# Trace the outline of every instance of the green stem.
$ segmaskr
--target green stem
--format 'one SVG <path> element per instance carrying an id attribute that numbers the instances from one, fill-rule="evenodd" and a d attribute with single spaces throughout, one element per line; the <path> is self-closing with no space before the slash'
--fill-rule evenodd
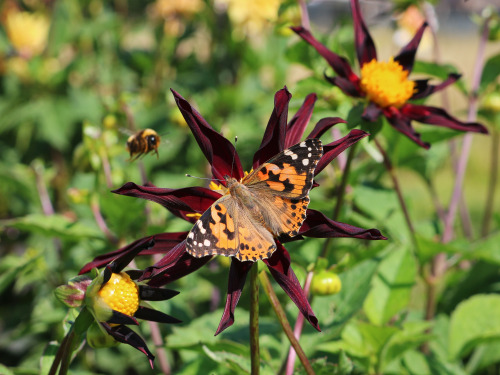
<path id="1" fill-rule="evenodd" d="M 338 191 L 338 195 L 336 203 L 334 208 L 332 220 L 337 221 L 340 215 L 340 212 L 344 202 L 345 193 L 349 175 L 350 173 L 352 162 L 354 158 L 356 148 L 358 144 L 356 143 L 350 147 L 345 167 L 343 172 L 342 177 Z M 320 257 L 328 258 L 328 253 L 329 245 L 331 241 L 331 236 L 325 240 Z"/>
<path id="2" fill-rule="evenodd" d="M 409 211 L 404 200 L 400 186 L 393 165 L 384 149 L 376 138 L 374 140 L 377 147 L 383 157 L 383 161 L 384 165 L 390 176 L 395 190 L 397 195 L 400 206 L 403 212 L 404 217 L 409 230 L 412 241 L 413 241 L 415 252 L 418 248 L 414 227 L 409 214 Z"/>
<path id="3" fill-rule="evenodd" d="M 486 197 L 484 215 L 482 225 L 481 237 L 486 237 L 488 234 L 490 229 L 491 219 L 493 215 L 494 201 L 494 196 L 495 194 L 498 176 L 499 155 L 500 143 L 500 135 L 498 132 L 494 131 L 491 136 L 492 137 L 491 158 L 488 191 Z"/>
<path id="4" fill-rule="evenodd" d="M 260 370 L 260 360 L 259 337 L 259 286 L 257 278 L 258 276 L 258 268 L 257 264 L 254 264 L 250 272 L 251 294 L 250 317 L 250 338 L 251 360 L 251 375 L 258 375 Z"/>
<path id="5" fill-rule="evenodd" d="M 262 271 L 259 275 L 259 279 L 270 302 L 286 335 L 292 346 L 295 350 L 305 370 L 308 375 L 315 375 L 314 371 L 305 354 L 298 341 L 295 337 L 293 333 L 292 329 L 287 319 L 285 312 L 278 299 L 271 285 L 268 277 L 265 271 Z"/>

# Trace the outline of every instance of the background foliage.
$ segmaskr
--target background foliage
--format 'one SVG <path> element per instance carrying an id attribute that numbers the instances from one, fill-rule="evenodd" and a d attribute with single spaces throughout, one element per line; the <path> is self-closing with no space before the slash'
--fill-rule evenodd
<path id="1" fill-rule="evenodd" d="M 274 93 L 286 84 L 292 95 L 291 114 L 311 91 L 318 94 L 312 124 L 329 115 L 349 119 L 349 125 L 338 124 L 326 140 L 336 139 L 358 125 L 356 103 L 322 79 L 327 64 L 287 28 L 301 23 L 299 6 L 293 1 L 269 1 L 238 12 L 247 3 L 230 0 L 137 1 L 115 0 L 26 0 L 22 2 L 6 1 L 2 4 L 0 39 L 0 297 L 0 374 L 45 374 L 56 348 L 75 315 L 53 297 L 53 290 L 75 275 L 91 258 L 150 234 L 190 228 L 157 205 L 109 193 L 127 181 L 173 188 L 201 184 L 183 175 L 207 176 L 207 164 L 173 102 L 171 87 L 187 98 L 211 124 L 229 139 L 238 136 L 237 150 L 248 169 L 272 109 Z M 339 221 L 367 228 L 378 228 L 390 240 L 369 243 L 351 239 L 297 241 L 288 246 L 296 272 L 302 281 L 324 245 L 332 247 L 326 265 L 341 277 L 342 289 L 338 294 L 314 297 L 312 305 L 323 331 L 319 334 L 306 324 L 300 342 L 318 373 L 427 374 L 495 374 L 500 370 L 500 230 L 499 199 L 490 198 L 498 168 L 500 58 L 498 54 L 498 18 L 493 9 L 471 11 L 479 25 L 491 16 L 489 51 L 479 91 L 481 120 L 490 128 L 491 136 L 476 136 L 465 185 L 461 219 L 456 221 L 454 240 L 442 244 L 443 225 L 438 214 L 450 201 L 454 178 L 453 169 L 462 134 L 428 126 L 417 129 L 433 147 L 426 152 L 385 124 L 379 133 L 398 174 L 416 231 L 416 247 L 406 224 L 389 176 L 371 140 L 363 140 L 356 153 Z M 221 256 L 197 272 L 168 286 L 182 293 L 168 302 L 152 303 L 154 307 L 184 320 L 183 325 L 161 327 L 173 374 L 249 373 L 248 294 L 246 289 L 237 310 L 236 324 L 215 338 L 214 333 L 220 319 L 229 263 Z M 440 57 L 446 67 L 435 65 L 432 48 L 422 51 L 423 62 L 416 66 L 416 72 L 442 78 L 442 71 L 464 71 L 460 84 L 448 90 L 454 115 L 464 120 L 479 32 L 472 25 L 467 34 L 442 36 L 440 44 L 460 40 L 460 48 Z M 72 374 L 153 373 L 143 355 L 127 345 L 97 350 L 83 346 L 71 366 Z M 354 61 L 352 20 L 346 3 L 334 2 L 323 8 L 324 18 L 315 17 L 321 4 L 311 2 L 310 11 L 317 36 L 332 49 Z M 262 374 L 276 374 L 287 357 L 289 345 L 267 300 L 261 292 L 260 311 Z M 325 172 L 319 189 L 311 191 L 311 207 L 332 215 L 345 156 Z M 151 127 L 163 137 L 158 159 L 150 155 L 131 163 L 124 145 L 129 133 Z M 388 1 L 369 22 L 374 24 L 374 36 L 385 58 L 398 48 L 391 39 L 398 24 L 385 22 L 394 5 L 403 10 L 416 1 Z M 22 10 L 38 16 L 37 22 L 28 21 L 16 29 L 8 17 Z M 298 309 L 277 289 L 292 326 Z M 432 279 L 435 255 L 445 254 L 445 272 Z M 16 39 L 42 37 L 27 47 Z M 148 324 L 141 324 L 141 333 L 151 343 Z M 137 259 L 138 267 L 151 265 L 151 259 Z"/>

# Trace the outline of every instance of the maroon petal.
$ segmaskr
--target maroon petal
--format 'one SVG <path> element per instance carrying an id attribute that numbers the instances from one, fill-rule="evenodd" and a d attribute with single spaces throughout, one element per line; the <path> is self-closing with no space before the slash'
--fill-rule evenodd
<path id="1" fill-rule="evenodd" d="M 285 87 L 277 92 L 274 99 L 274 108 L 265 131 L 260 147 L 254 155 L 253 162 L 253 167 L 254 169 L 271 158 L 273 156 L 285 149 L 285 141 L 287 122 L 288 110 L 288 106 L 291 96 L 285 85 Z"/>
<path id="2" fill-rule="evenodd" d="M 174 324 L 181 323 L 182 321 L 176 318 L 162 312 L 143 306 L 139 306 L 138 310 L 135 312 L 134 317 L 139 319 L 157 322 L 161 323 Z"/>
<path id="3" fill-rule="evenodd" d="M 83 266 L 79 273 L 82 274 L 89 272 L 92 268 L 99 268 L 108 264 L 119 257 L 126 260 L 126 263 L 121 260 L 118 268 L 115 264 L 113 271 L 119 272 L 137 255 L 150 250 L 156 246 L 158 246 L 157 242 L 152 243 L 153 247 L 150 247 L 151 242 L 155 236 L 150 236 L 134 241 L 126 246 L 106 254 L 98 256 L 92 261 Z"/>
<path id="4" fill-rule="evenodd" d="M 359 65 L 362 66 L 366 63 L 372 61 L 373 59 L 377 59 L 377 54 L 376 50 L 375 45 L 366 25 L 362 16 L 358 0 L 351 0 L 351 6 L 353 18 L 354 26 L 355 39 L 355 43 Z"/>
<path id="5" fill-rule="evenodd" d="M 383 112 L 382 109 L 372 102 L 370 102 L 365 109 L 362 115 L 362 118 L 366 120 L 366 121 L 375 122 Z"/>
<path id="6" fill-rule="evenodd" d="M 217 335 L 234 323 L 234 314 L 235 308 L 240 298 L 247 275 L 251 268 L 256 263 L 250 262 L 242 262 L 232 257 L 231 267 L 229 272 L 228 287 L 226 302 L 223 314 L 215 335 Z"/>
<path id="7" fill-rule="evenodd" d="M 347 95 L 353 97 L 360 98 L 366 96 L 362 91 L 359 86 L 359 80 L 354 82 L 342 77 L 338 76 L 334 77 L 330 77 L 324 74 L 325 79 L 333 85 L 337 86 Z"/>
<path id="8" fill-rule="evenodd" d="M 221 197 L 219 193 L 203 187 L 194 187 L 175 189 L 160 188 L 153 186 L 141 186 L 131 182 L 128 182 L 120 188 L 112 191 L 116 194 L 146 199 L 160 204 L 177 216 L 194 223 L 199 218 L 187 215 L 194 213 L 204 213 L 215 201 Z"/>
<path id="9" fill-rule="evenodd" d="M 315 317 L 308 300 L 297 278 L 290 265 L 290 257 L 288 252 L 280 242 L 276 242 L 277 246 L 277 249 L 270 258 L 263 260 L 268 267 L 271 274 L 276 281 L 296 305 L 307 321 L 316 329 L 320 331 L 317 318 Z"/>
<path id="10" fill-rule="evenodd" d="M 306 218 L 299 231 L 299 235 L 303 236 L 319 238 L 330 238 L 345 237 L 369 240 L 386 240 L 387 238 L 381 234 L 379 230 L 375 229 L 364 229 L 343 223 L 337 222 L 330 219 L 320 212 L 312 209 L 308 209 Z"/>
<path id="11" fill-rule="evenodd" d="M 212 167 L 212 173 L 215 178 L 223 181 L 226 175 L 233 177 L 239 180 L 244 176 L 243 170 L 238 156 L 232 143 L 214 130 L 198 112 L 179 94 L 175 90 L 171 90 L 174 96 L 176 103 L 197 141 L 202 151 Z"/>
<path id="12" fill-rule="evenodd" d="M 123 343 L 130 345 L 143 353 L 148 357 L 151 367 L 153 368 L 154 355 L 150 352 L 144 340 L 136 333 L 128 327 L 121 325 L 113 327 L 106 323 L 100 323 L 107 332 L 116 340 Z"/>
<path id="13" fill-rule="evenodd" d="M 112 310 L 112 316 L 108 319 L 106 321 L 107 323 L 114 324 L 124 324 L 137 325 L 139 324 L 137 320 L 135 318 L 115 310 Z"/>
<path id="14" fill-rule="evenodd" d="M 462 122 L 450 115 L 444 110 L 440 108 L 428 106 L 407 104 L 401 108 L 401 113 L 406 116 L 412 119 L 423 123 L 436 125 L 462 131 L 467 131 L 487 134 L 488 132 L 487 128 L 481 124 L 476 122 Z"/>
<path id="15" fill-rule="evenodd" d="M 293 145 L 297 144 L 301 140 L 305 130 L 311 118 L 315 103 L 317 99 L 317 95 L 313 93 L 307 96 L 303 103 L 301 107 L 295 115 L 289 122 L 287 127 L 285 143 L 285 148 L 288 148 Z"/>
<path id="16" fill-rule="evenodd" d="M 416 91 L 410 99 L 419 99 L 424 98 L 436 92 L 441 90 L 457 81 L 461 76 L 461 74 L 451 73 L 445 81 L 438 85 L 432 85 L 428 84 L 429 79 L 421 80 L 415 80 L 416 85 L 415 90 Z"/>
<path id="17" fill-rule="evenodd" d="M 356 84 L 359 80 L 358 76 L 353 72 L 349 63 L 345 58 L 338 55 L 331 51 L 317 40 L 313 36 L 308 30 L 302 27 L 292 27 L 291 29 L 295 32 L 308 43 L 316 49 L 317 51 L 327 62 L 339 76 L 348 80 Z"/>
<path id="18" fill-rule="evenodd" d="M 420 43 L 422 37 L 426 27 L 428 26 L 427 22 L 424 22 L 415 35 L 411 41 L 406 45 L 394 59 L 397 62 L 402 65 L 404 70 L 411 72 L 414 64 L 416 52 Z"/>
<path id="19" fill-rule="evenodd" d="M 430 144 L 422 141 L 419 134 L 412 128 L 411 124 L 411 120 L 408 116 L 401 113 L 401 111 L 394 107 L 388 107 L 383 110 L 385 116 L 390 124 L 397 130 L 409 138 L 420 146 L 428 149 L 430 148 Z M 411 106 L 408 103 L 404 106 Z"/>
<path id="20" fill-rule="evenodd" d="M 338 140 L 323 146 L 323 155 L 315 169 L 315 175 L 317 175 L 334 159 L 342 152 L 353 144 L 357 142 L 361 139 L 365 137 L 369 134 L 361 130 L 355 129 L 350 131 L 348 135 Z"/>
<path id="21" fill-rule="evenodd" d="M 329 129 L 333 126 L 339 123 L 346 123 L 348 122 L 338 117 L 327 117 L 329 118 L 324 118 L 318 121 L 318 122 L 315 127 L 307 137 L 307 139 L 312 138 L 319 138 Z"/>
<path id="22" fill-rule="evenodd" d="M 162 288 L 157 288 L 146 285 L 139 285 L 139 298 L 144 301 L 161 301 L 170 299 L 179 294 L 178 291 Z"/>

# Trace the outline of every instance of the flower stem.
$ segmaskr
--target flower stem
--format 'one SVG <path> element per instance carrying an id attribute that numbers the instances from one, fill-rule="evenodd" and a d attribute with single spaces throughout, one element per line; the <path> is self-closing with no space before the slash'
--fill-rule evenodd
<path id="1" fill-rule="evenodd" d="M 482 223 L 482 227 L 481 236 L 486 237 L 489 233 L 491 221 L 493 213 L 494 203 L 494 196 L 495 194 L 498 176 L 499 155 L 500 143 L 500 135 L 497 131 L 492 134 L 491 156 L 490 171 L 490 178 L 489 182 L 488 191 L 486 197 L 484 214 Z"/>
<path id="2" fill-rule="evenodd" d="M 298 341 L 295 337 L 290 325 L 288 321 L 285 313 L 271 285 L 268 277 L 265 271 L 261 271 L 259 275 L 259 279 L 263 287 L 266 294 L 269 299 L 274 310 L 282 327 L 284 332 L 288 338 L 292 346 L 295 350 L 305 370 L 308 375 L 315 375 L 314 371 Z"/>
<path id="3" fill-rule="evenodd" d="M 383 161 L 384 165 L 389 173 L 395 190 L 397 194 L 398 199 L 401 208 L 411 236 L 415 251 L 418 247 L 413 224 L 410 217 L 408 209 L 404 200 L 400 186 L 393 165 L 384 149 L 378 140 L 375 138 L 374 140 L 377 147 L 383 157 Z"/>
<path id="4" fill-rule="evenodd" d="M 259 286 L 257 278 L 258 278 L 258 268 L 257 264 L 254 264 L 251 269 L 250 273 L 251 293 L 250 316 L 250 338 L 251 360 L 251 375 L 258 375 L 260 370 L 260 360 L 259 337 Z"/>
<path id="5" fill-rule="evenodd" d="M 171 375 L 171 369 L 166 354 L 166 352 L 163 340 L 158 323 L 153 321 L 148 321 L 151 331 L 151 336 L 154 344 L 156 348 L 156 354 L 158 358 L 161 370 L 164 375 Z"/>

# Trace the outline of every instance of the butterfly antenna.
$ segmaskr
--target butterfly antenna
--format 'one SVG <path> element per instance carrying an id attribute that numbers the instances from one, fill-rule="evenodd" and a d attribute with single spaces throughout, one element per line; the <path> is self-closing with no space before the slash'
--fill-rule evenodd
<path id="1" fill-rule="evenodd" d="M 206 180 L 217 181 L 222 182 L 223 180 L 213 178 L 199 177 L 188 174 L 185 174 L 186 178 L 187 177 L 193 178 Z"/>
<path id="2" fill-rule="evenodd" d="M 235 148 L 234 146 L 234 151 L 233 156 L 231 168 L 231 175 L 234 176 L 235 174 L 233 170 L 235 161 L 236 151 L 236 147 L 238 139 L 238 138 L 239 137 L 235 136 L 234 142 Z"/>

